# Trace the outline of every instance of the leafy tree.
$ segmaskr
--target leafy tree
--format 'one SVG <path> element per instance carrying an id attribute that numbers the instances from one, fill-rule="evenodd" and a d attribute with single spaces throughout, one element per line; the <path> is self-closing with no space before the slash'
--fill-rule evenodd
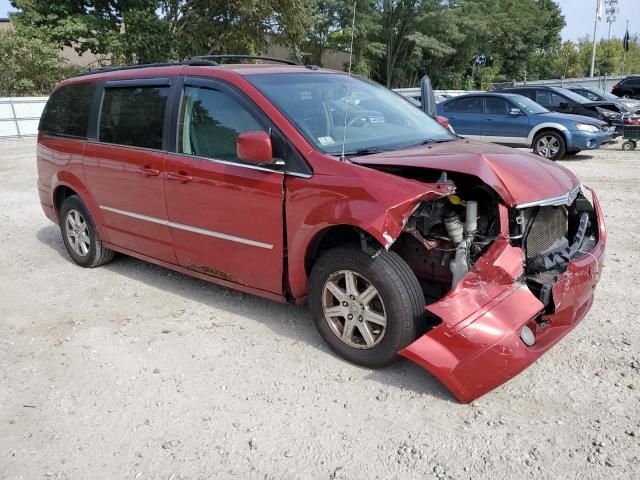
<path id="1" fill-rule="evenodd" d="M 187 0 L 180 6 L 180 16 L 175 23 L 181 55 L 186 56 L 211 53 L 226 53 L 257 54 L 264 50 L 269 40 L 293 48 L 295 57 L 299 55 L 299 48 L 309 23 L 308 4 L 303 0 Z"/>
<path id="2" fill-rule="evenodd" d="M 57 83 L 67 76 L 74 73 L 69 67 L 65 67 L 59 56 L 57 46 L 37 38 L 27 38 L 19 32 L 13 31 L 0 32 L 0 96 L 24 96 L 48 94 Z"/>
<path id="3" fill-rule="evenodd" d="M 13 16 L 17 28 L 27 36 L 46 40 L 60 47 L 65 46 L 73 47 L 81 54 L 90 50 L 97 55 L 109 56 L 112 63 L 148 63 L 166 60 L 176 54 L 172 49 L 173 43 L 171 25 L 167 18 L 158 16 L 156 12 L 167 8 L 167 3 L 160 0 L 58 0 L 54 2 L 47 0 L 12 0 L 12 5 L 21 11 Z"/>

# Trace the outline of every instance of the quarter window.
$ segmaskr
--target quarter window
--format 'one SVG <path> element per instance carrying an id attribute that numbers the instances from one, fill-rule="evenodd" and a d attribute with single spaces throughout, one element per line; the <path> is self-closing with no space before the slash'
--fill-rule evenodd
<path id="1" fill-rule="evenodd" d="M 49 99 L 43 112 L 39 125 L 39 130 L 47 134 L 68 137 L 86 139 L 88 126 L 89 114 L 94 93 L 96 87 L 94 83 L 90 82 L 69 85 L 56 90 Z"/>
<path id="2" fill-rule="evenodd" d="M 178 145 L 180 153 L 221 160 L 239 162 L 236 152 L 236 144 L 239 133 L 265 130 L 252 115 L 235 99 L 223 92 L 207 88 L 187 87 L 184 92 L 180 117 Z"/>
<path id="3" fill-rule="evenodd" d="M 99 134 L 99 141 L 116 144 L 157 149 L 162 149 L 163 124 L 169 88 L 170 87 L 110 87 L 105 89 L 100 117 Z"/>

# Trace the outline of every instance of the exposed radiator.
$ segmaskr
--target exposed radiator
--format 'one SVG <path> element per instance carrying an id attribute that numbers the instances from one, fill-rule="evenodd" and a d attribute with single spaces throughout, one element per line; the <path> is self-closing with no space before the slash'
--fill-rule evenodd
<path id="1" fill-rule="evenodd" d="M 556 207 L 541 207 L 534 218 L 528 234 L 526 238 L 526 253 L 528 259 L 534 258 L 541 252 L 552 246 L 557 240 L 568 236 L 568 212 L 566 206 L 560 206 Z"/>

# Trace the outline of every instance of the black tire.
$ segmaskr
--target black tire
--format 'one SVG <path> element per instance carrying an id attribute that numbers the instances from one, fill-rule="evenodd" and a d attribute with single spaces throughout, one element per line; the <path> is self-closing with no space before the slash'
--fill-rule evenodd
<path id="1" fill-rule="evenodd" d="M 635 149 L 636 147 L 636 143 L 630 140 L 626 140 L 622 145 L 622 150 L 627 151 L 631 151 Z"/>
<path id="2" fill-rule="evenodd" d="M 546 130 L 537 134 L 534 139 L 532 147 L 534 153 L 550 160 L 559 160 L 566 154 L 566 142 L 562 134 L 553 130 Z M 550 138 L 554 139 L 557 142 L 558 148 L 556 153 L 552 154 L 544 154 L 544 150 L 540 148 L 540 143 L 542 139 L 548 139 Z"/>
<path id="3" fill-rule="evenodd" d="M 74 262 L 83 267 L 92 268 L 100 266 L 107 263 L 113 259 L 115 252 L 104 247 L 97 230 L 93 219 L 88 209 L 82 200 L 76 194 L 65 199 L 61 206 L 59 218 L 62 237 L 67 251 Z M 68 220 L 70 216 L 77 219 L 76 212 L 86 225 L 86 231 L 88 235 L 88 245 L 84 254 L 80 251 L 76 251 L 76 247 L 72 246 L 69 233 L 75 238 L 76 234 Z"/>
<path id="4" fill-rule="evenodd" d="M 334 248 L 326 252 L 314 265 L 310 276 L 309 303 L 314 322 L 321 336 L 333 351 L 348 361 L 371 368 L 379 368 L 396 361 L 398 352 L 415 340 L 418 329 L 422 326 L 425 302 L 423 293 L 416 276 L 404 260 L 396 253 L 383 250 L 373 258 L 354 245 Z M 326 283 L 344 270 L 352 271 L 376 288 L 387 318 L 385 330 L 378 343 L 374 346 L 361 349 L 348 345 L 332 329 L 329 319 L 325 318 L 323 303 Z M 345 324 L 347 320 L 343 317 Z"/>

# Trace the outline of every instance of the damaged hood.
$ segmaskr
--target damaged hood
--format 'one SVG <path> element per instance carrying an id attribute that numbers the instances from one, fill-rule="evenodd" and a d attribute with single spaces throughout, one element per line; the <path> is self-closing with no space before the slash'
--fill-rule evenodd
<path id="1" fill-rule="evenodd" d="M 481 142 L 462 139 L 456 141 L 427 145 L 357 157 L 350 159 L 355 163 L 373 168 L 380 167 L 398 167 L 421 168 L 437 171 L 455 172 L 475 176 L 493 189 L 509 207 L 537 202 L 564 195 L 576 188 L 580 183 L 572 172 L 556 163 L 535 155 L 507 147 Z"/>

